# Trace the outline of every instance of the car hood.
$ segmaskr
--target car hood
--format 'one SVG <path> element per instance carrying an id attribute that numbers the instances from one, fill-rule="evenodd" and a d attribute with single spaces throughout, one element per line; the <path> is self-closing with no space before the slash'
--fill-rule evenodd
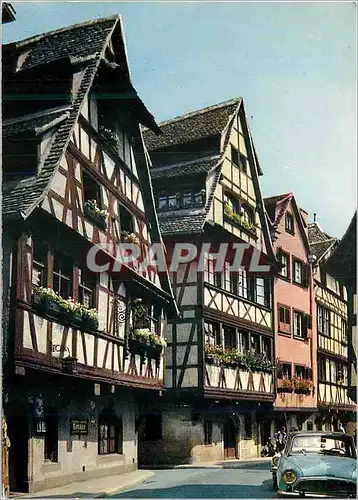
<path id="1" fill-rule="evenodd" d="M 352 479 L 357 467 L 357 462 L 355 459 L 344 457 L 336 457 L 320 455 L 302 455 L 298 456 L 287 456 L 284 465 L 285 470 L 290 467 L 294 469 L 300 469 L 303 476 L 307 477 L 320 476 L 326 476 Z"/>

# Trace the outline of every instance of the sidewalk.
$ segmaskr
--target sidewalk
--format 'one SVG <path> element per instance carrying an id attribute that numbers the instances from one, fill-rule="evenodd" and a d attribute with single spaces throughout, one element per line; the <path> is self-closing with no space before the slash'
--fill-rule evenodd
<path id="1" fill-rule="evenodd" d="M 122 490 L 128 489 L 152 477 L 154 473 L 143 470 L 138 470 L 133 472 L 112 476 L 107 476 L 95 479 L 72 483 L 64 486 L 41 491 L 36 493 L 23 495 L 11 495 L 10 498 L 28 499 L 33 498 L 104 498 L 107 496 L 112 495 Z"/>
<path id="2" fill-rule="evenodd" d="M 239 459 L 230 459 L 222 461 L 210 462 L 204 462 L 193 464 L 184 464 L 175 466 L 171 465 L 148 466 L 148 469 L 152 470 L 171 469 L 190 469 L 194 468 L 198 469 L 203 468 L 213 468 L 220 469 L 227 468 L 226 466 L 235 464 L 239 465 L 243 465 L 251 463 L 270 463 L 273 457 L 267 457 L 263 458 Z"/>

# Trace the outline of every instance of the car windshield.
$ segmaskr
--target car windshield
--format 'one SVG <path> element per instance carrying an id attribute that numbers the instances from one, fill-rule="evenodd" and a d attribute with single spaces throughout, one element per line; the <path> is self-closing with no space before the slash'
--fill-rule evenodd
<path id="1" fill-rule="evenodd" d="M 321 454 L 345 457 L 356 458 L 354 447 L 351 440 L 343 438 L 332 436 L 315 435 L 309 436 L 294 436 L 291 443 L 290 455 L 303 454 L 303 455 L 310 454 Z"/>

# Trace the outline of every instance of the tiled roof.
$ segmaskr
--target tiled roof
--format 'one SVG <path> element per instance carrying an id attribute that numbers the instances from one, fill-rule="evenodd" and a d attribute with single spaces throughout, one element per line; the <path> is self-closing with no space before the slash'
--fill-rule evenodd
<path id="1" fill-rule="evenodd" d="M 35 134 L 40 133 L 55 125 L 61 123 L 64 119 L 68 118 L 71 107 L 67 107 L 47 112 L 46 114 L 38 113 L 24 116 L 20 118 L 3 121 L 3 137 L 10 137 L 26 133 L 34 132 Z"/>
<path id="2" fill-rule="evenodd" d="M 19 181 L 3 187 L 3 214 L 8 217 L 19 213 L 25 218 L 41 200 L 56 168 L 60 161 L 70 139 L 71 132 L 79 114 L 83 101 L 91 86 L 109 38 L 115 29 L 122 35 L 120 20 L 120 16 L 117 15 L 72 26 L 30 38 L 25 40 L 4 45 L 2 50 L 3 62 L 7 68 L 17 68 L 17 75 L 21 77 L 21 70 L 42 66 L 69 57 L 72 65 L 81 62 L 81 80 L 76 84 L 68 117 L 62 121 L 55 132 L 51 147 L 37 176 Z M 122 49 L 119 42 L 119 51 L 124 50 L 121 56 L 123 60 L 119 61 L 130 85 L 124 45 Z M 79 72 L 78 68 L 74 68 L 72 73 Z M 138 98 L 138 107 L 143 105 Z"/>
<path id="3" fill-rule="evenodd" d="M 280 195 L 265 198 L 263 200 L 264 204 L 273 226 L 277 227 L 281 220 L 293 196 L 293 193 L 288 193 Z"/>
<path id="4" fill-rule="evenodd" d="M 219 104 L 201 109 L 161 123 L 160 122 L 159 126 L 163 133 L 161 136 L 157 136 L 151 131 L 147 129 L 143 130 L 144 139 L 148 150 L 151 151 L 176 145 L 182 144 L 217 135 L 220 136 L 230 117 L 236 110 L 242 99 L 236 98 Z"/>
<path id="5" fill-rule="evenodd" d="M 213 169 L 220 159 L 219 155 L 211 157 L 198 159 L 193 161 L 177 163 L 169 166 L 154 168 L 151 169 L 151 175 L 152 179 L 157 179 L 188 176 L 204 173 L 208 173 Z"/>
<path id="6" fill-rule="evenodd" d="M 332 253 L 327 262 L 327 267 L 332 273 L 336 277 L 346 281 L 356 281 L 357 244 L 357 229 L 356 225 L 357 217 L 357 213 L 356 211 L 346 231 L 341 240 Z"/>
<path id="7" fill-rule="evenodd" d="M 308 224 L 308 238 L 311 251 L 316 255 L 319 261 L 328 251 L 332 246 L 336 244 L 338 240 L 330 236 L 322 231 L 318 224 L 316 222 Z"/>
<path id="8" fill-rule="evenodd" d="M 159 223 L 161 231 L 163 235 L 174 234 L 178 235 L 179 234 L 197 233 L 201 232 L 205 223 L 206 218 L 206 214 L 201 214 L 199 215 L 190 215 L 178 217 L 173 218 L 163 219 L 159 216 Z"/>

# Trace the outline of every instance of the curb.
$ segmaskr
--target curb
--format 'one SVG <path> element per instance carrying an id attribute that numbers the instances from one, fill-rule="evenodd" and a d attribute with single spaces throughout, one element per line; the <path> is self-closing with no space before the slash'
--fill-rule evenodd
<path id="1" fill-rule="evenodd" d="M 93 495 L 92 498 L 105 498 L 119 492 L 127 489 L 133 486 L 144 482 L 148 479 L 154 476 L 154 473 L 150 472 L 148 472 L 142 475 L 146 477 L 143 477 L 129 481 L 126 483 L 119 486 L 106 491 L 99 494 Z"/>

